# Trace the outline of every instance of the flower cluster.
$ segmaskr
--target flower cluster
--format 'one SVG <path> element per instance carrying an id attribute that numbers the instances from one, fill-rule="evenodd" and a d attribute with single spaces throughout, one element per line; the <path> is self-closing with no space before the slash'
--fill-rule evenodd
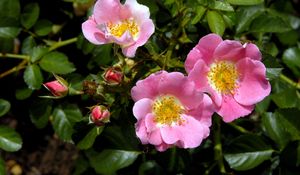
<path id="1" fill-rule="evenodd" d="M 215 111 L 226 122 L 231 122 L 236 119 L 248 115 L 253 111 L 255 104 L 264 99 L 271 92 L 271 87 L 266 77 L 266 69 L 264 65 L 261 61 L 261 54 L 257 46 L 251 43 L 247 43 L 243 45 L 238 41 L 228 40 L 224 40 L 219 36 L 215 34 L 209 34 L 200 39 L 199 43 L 193 48 L 187 56 L 185 63 L 186 77 L 183 73 L 177 72 L 172 72 L 160 71 L 149 76 L 143 80 L 138 81 L 131 91 L 131 95 L 135 103 L 133 107 L 133 113 L 137 121 L 136 126 L 136 133 L 143 144 L 151 144 L 155 146 L 157 150 L 163 151 L 173 146 L 184 148 L 193 148 L 199 146 L 203 140 L 209 135 L 212 115 Z M 149 38 L 154 32 L 154 25 L 151 19 L 148 7 L 138 4 L 136 0 L 128 0 L 122 5 L 119 0 L 98 0 L 94 6 L 93 13 L 86 22 L 82 24 L 83 35 L 91 42 L 97 44 L 115 43 L 121 46 L 124 55 L 128 57 L 134 57 L 136 52 L 137 48 L 145 44 Z M 91 115 L 91 121 L 100 125 L 104 124 L 110 113 L 105 109 L 98 106 L 93 108 Z M 115 70 L 110 69 L 103 75 L 106 82 L 112 84 L 118 84 L 124 77 Z"/>

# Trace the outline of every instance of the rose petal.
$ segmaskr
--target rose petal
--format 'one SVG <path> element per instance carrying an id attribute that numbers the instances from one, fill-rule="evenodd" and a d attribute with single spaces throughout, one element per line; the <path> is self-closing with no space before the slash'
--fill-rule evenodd
<path id="1" fill-rule="evenodd" d="M 135 124 L 136 132 L 137 137 L 141 140 L 142 144 L 146 144 L 150 143 L 148 141 L 148 135 L 146 131 L 145 122 L 145 121 L 146 120 L 142 119 L 140 120 Z"/>
<path id="2" fill-rule="evenodd" d="M 87 40 L 88 40 L 92 43 L 97 45 L 104 44 L 109 42 L 110 41 L 106 39 L 104 33 L 100 30 L 97 28 L 97 24 L 96 23 L 93 19 L 93 17 L 90 17 L 89 20 L 85 21 L 82 25 L 82 28 L 83 34 Z"/>
<path id="3" fill-rule="evenodd" d="M 150 114 L 152 109 L 152 105 L 153 101 L 150 99 L 146 98 L 142 99 L 141 99 L 136 102 L 133 107 L 133 113 L 137 120 L 139 120 L 145 117 L 149 112 Z"/>
<path id="4" fill-rule="evenodd" d="M 247 58 L 240 60 L 237 64 L 237 68 L 240 75 L 240 81 L 238 89 L 234 96 L 235 100 L 241 104 L 244 105 L 252 105 L 257 103 L 264 99 L 264 98 L 270 94 L 271 88 L 270 83 L 267 81 L 266 76 L 266 69 L 264 65 L 264 64 L 259 61 L 253 60 L 249 58 Z"/>
<path id="5" fill-rule="evenodd" d="M 148 7 L 140 4 L 135 0 L 126 0 L 125 4 L 123 5 L 128 8 L 129 8 L 129 10 L 133 13 L 131 14 L 135 17 L 133 18 L 136 19 L 138 23 L 140 23 L 146 19 L 150 17 L 150 12 Z"/>
<path id="6" fill-rule="evenodd" d="M 119 0 L 99 0 L 95 3 L 93 12 L 96 22 L 99 24 L 101 24 L 109 22 L 115 22 L 120 20 L 120 14 L 121 4 Z"/>
<path id="7" fill-rule="evenodd" d="M 251 43 L 247 43 L 245 47 L 245 57 L 248 57 L 255 60 L 259 60 L 260 62 L 261 58 L 261 53 L 259 49 L 256 45 Z"/>
<path id="8" fill-rule="evenodd" d="M 235 62 L 240 59 L 244 58 L 245 56 L 245 50 L 240 42 L 232 40 L 226 40 L 222 42 L 221 42 L 215 50 L 214 53 L 214 58 L 216 58 L 218 60 L 229 60 Z"/>

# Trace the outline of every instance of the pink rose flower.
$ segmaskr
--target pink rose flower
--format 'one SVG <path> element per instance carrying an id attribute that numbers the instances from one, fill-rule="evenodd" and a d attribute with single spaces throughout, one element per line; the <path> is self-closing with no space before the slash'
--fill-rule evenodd
<path id="1" fill-rule="evenodd" d="M 92 109 L 90 116 L 90 122 L 96 124 L 94 125 L 100 126 L 104 124 L 109 122 L 110 117 L 110 113 L 106 107 L 102 106 L 94 106 Z"/>
<path id="2" fill-rule="evenodd" d="M 215 105 L 217 113 L 221 116 L 225 122 L 230 122 L 240 117 L 250 114 L 254 108 L 255 104 L 259 102 L 269 95 L 271 88 L 270 84 L 266 78 L 266 69 L 264 65 L 261 61 L 261 54 L 258 48 L 255 44 L 249 43 L 242 45 L 239 41 L 225 40 L 223 41 L 221 37 L 215 34 L 209 34 L 200 39 L 199 43 L 191 50 L 187 57 L 185 64 L 185 70 L 189 73 L 188 78 L 195 82 L 197 88 L 204 92 L 209 93 Z"/>
<path id="3" fill-rule="evenodd" d="M 213 112 L 211 99 L 207 96 L 195 89 L 195 84 L 187 79 L 182 73 L 176 72 L 169 73 L 162 71 L 156 74 L 152 74 L 144 80 L 139 80 L 130 92 L 135 103 L 133 109 L 133 113 L 137 120 L 136 126 L 136 133 L 143 144 L 151 144 L 155 146 L 158 151 L 164 151 L 172 146 L 177 146 L 181 148 L 193 148 L 199 146 L 204 138 L 208 137 L 210 131 L 209 128 L 211 124 L 211 116 Z"/>
<path id="4" fill-rule="evenodd" d="M 49 82 L 43 84 L 45 88 L 49 90 L 53 95 L 53 96 L 58 97 L 63 97 L 67 95 L 68 93 L 68 88 L 67 84 L 61 81 L 57 80 Z"/>
<path id="5" fill-rule="evenodd" d="M 114 43 L 119 44 L 122 48 L 123 54 L 129 57 L 134 57 L 136 52 L 137 48 L 145 44 L 150 37 L 154 32 L 154 25 L 151 19 L 149 18 L 150 16 L 149 8 L 145 6 L 140 4 L 135 0 L 126 0 L 125 5 L 121 4 L 119 0 L 98 0 L 94 7 L 92 16 L 90 16 L 88 20 L 82 24 L 82 28 L 84 36 L 88 40 L 92 43 L 98 45 L 109 43 Z"/>
<path id="6" fill-rule="evenodd" d="M 120 69 L 112 67 L 110 68 L 109 68 L 105 71 L 104 75 L 104 79 L 108 84 L 112 85 L 116 85 L 120 84 L 123 80 L 123 74 Z"/>

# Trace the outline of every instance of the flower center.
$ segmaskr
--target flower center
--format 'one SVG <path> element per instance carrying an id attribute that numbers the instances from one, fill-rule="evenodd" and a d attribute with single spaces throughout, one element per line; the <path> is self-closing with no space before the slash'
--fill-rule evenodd
<path id="1" fill-rule="evenodd" d="M 184 121 L 181 117 L 180 115 L 184 112 L 184 108 L 180 103 L 178 99 L 173 96 L 163 96 L 158 98 L 157 98 L 153 105 L 153 109 L 155 117 L 154 120 L 154 122 L 160 125 L 168 125 L 179 124 L 179 125 Z"/>
<path id="2" fill-rule="evenodd" d="M 132 19 L 127 19 L 117 23 L 108 23 L 107 26 L 109 32 L 114 36 L 119 38 L 127 31 L 129 31 L 132 36 L 135 37 L 138 35 L 139 31 L 139 29 L 137 23 Z"/>
<path id="3" fill-rule="evenodd" d="M 210 67 L 210 69 L 207 76 L 208 78 L 209 83 L 213 89 L 214 89 L 220 93 L 223 94 L 233 94 L 235 90 L 237 87 L 237 81 L 239 77 L 238 72 L 236 68 L 234 63 L 227 61 L 219 61 L 221 62 L 213 63 Z"/>

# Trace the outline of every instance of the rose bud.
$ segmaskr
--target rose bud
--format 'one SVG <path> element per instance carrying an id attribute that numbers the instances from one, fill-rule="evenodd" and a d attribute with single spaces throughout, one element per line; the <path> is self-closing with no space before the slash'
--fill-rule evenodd
<path id="1" fill-rule="evenodd" d="M 49 90 L 53 95 L 55 97 L 60 97 L 60 98 L 65 96 L 67 95 L 69 90 L 68 88 L 68 84 L 64 79 L 60 77 L 55 75 L 56 80 L 49 82 L 43 84 L 45 88 Z"/>
<path id="2" fill-rule="evenodd" d="M 111 85 L 115 85 L 120 84 L 123 80 L 123 73 L 117 68 L 112 68 L 114 67 L 107 69 L 105 73 L 104 74 L 104 78 L 107 83 Z"/>
<path id="3" fill-rule="evenodd" d="M 95 106 L 94 106 L 91 111 L 90 118 L 90 123 L 93 123 L 98 126 L 104 125 L 104 124 L 109 122 L 110 117 L 110 113 L 106 107 L 99 105 Z"/>

